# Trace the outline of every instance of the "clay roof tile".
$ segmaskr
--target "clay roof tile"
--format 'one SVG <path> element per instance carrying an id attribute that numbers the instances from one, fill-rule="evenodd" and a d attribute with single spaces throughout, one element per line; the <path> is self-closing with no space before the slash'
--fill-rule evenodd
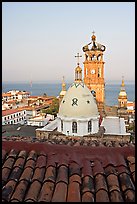
<path id="1" fill-rule="evenodd" d="M 22 181 L 21 181 L 17 184 L 16 189 L 13 194 L 11 198 L 11 200 L 14 199 L 16 199 L 20 201 L 21 203 L 23 200 L 27 189 L 28 183 L 28 182 L 24 180 Z"/>
<path id="2" fill-rule="evenodd" d="M 9 175 L 11 171 L 11 169 L 10 169 L 6 167 L 2 169 L 2 181 L 3 185 L 7 182 Z"/>
<path id="3" fill-rule="evenodd" d="M 25 180 L 29 182 L 30 182 L 31 179 L 33 174 L 33 169 L 31 167 L 27 167 L 27 169 L 26 167 L 22 174 L 20 178 L 20 182 L 21 180 Z"/>
<path id="4" fill-rule="evenodd" d="M 129 189 L 134 190 L 135 190 L 134 184 L 133 183 L 130 177 L 127 173 L 121 173 L 119 176 L 120 185 L 123 192 Z"/>
<path id="5" fill-rule="evenodd" d="M 120 188 L 118 178 L 115 174 L 109 174 L 111 175 L 107 176 L 107 181 L 109 192 L 113 191 L 114 190 L 120 191 Z"/>
<path id="6" fill-rule="evenodd" d="M 125 201 L 128 202 L 135 202 L 135 191 L 131 190 L 127 190 L 124 194 L 125 198 Z"/>
<path id="7" fill-rule="evenodd" d="M 7 153 L 3 148 L 2 151 L 2 164 L 6 158 Z"/>
<path id="8" fill-rule="evenodd" d="M 32 182 L 36 180 L 40 182 L 43 182 L 43 180 L 45 172 L 46 169 L 43 167 L 41 168 L 36 168 L 33 175 Z"/>
<path id="9" fill-rule="evenodd" d="M 59 182 L 63 182 L 67 184 L 68 184 L 68 168 L 66 166 L 62 165 L 60 167 L 59 165 L 57 176 L 56 182 L 58 183 Z"/>
<path id="10" fill-rule="evenodd" d="M 85 176 L 83 179 L 82 186 L 82 193 L 89 192 L 90 192 L 94 193 L 95 191 L 94 182 L 93 178 L 89 176 Z"/>
<path id="11" fill-rule="evenodd" d="M 67 192 L 67 184 L 63 182 L 60 182 L 56 184 L 52 199 L 51 203 L 52 202 L 66 202 Z"/>
<path id="12" fill-rule="evenodd" d="M 40 182 L 35 180 L 36 181 L 32 182 L 29 188 L 26 196 L 24 200 L 26 202 L 28 200 L 34 200 L 32 201 L 36 202 L 41 188 L 41 186 Z"/>
<path id="13" fill-rule="evenodd" d="M 94 194 L 90 192 L 85 192 L 82 196 L 82 202 L 95 202 Z"/>
<path id="14" fill-rule="evenodd" d="M 15 189 L 16 183 L 15 181 L 11 180 L 9 182 L 8 181 L 4 187 L 3 186 L 2 193 L 2 197 L 5 201 L 9 202 L 12 194 Z"/>
<path id="15" fill-rule="evenodd" d="M 15 159 L 12 157 L 8 157 L 4 163 L 2 168 L 6 167 L 7 168 L 12 169 L 13 165 L 14 165 Z"/>
<path id="16" fill-rule="evenodd" d="M 95 177 L 95 188 L 96 192 L 100 190 L 100 189 L 104 189 L 104 190 L 108 191 L 107 182 L 106 184 L 105 176 L 101 174 L 97 174 Z"/>
<path id="17" fill-rule="evenodd" d="M 11 172 L 9 179 L 12 180 L 12 179 L 16 181 L 18 181 L 20 177 L 23 170 L 17 166 L 18 167 L 13 168 L 13 170 Z"/>
<path id="18" fill-rule="evenodd" d="M 46 167 L 47 160 L 46 156 L 42 155 L 41 155 L 37 158 L 36 167 L 42 168 L 40 167 Z"/>
<path id="19" fill-rule="evenodd" d="M 76 182 L 73 182 L 69 183 L 68 187 L 67 202 L 81 202 L 80 188 L 80 184 Z"/>
<path id="20" fill-rule="evenodd" d="M 38 202 L 51 202 L 52 197 L 54 189 L 55 184 L 52 182 L 48 181 L 44 183 L 41 189 L 40 194 L 38 200 Z"/>
<path id="21" fill-rule="evenodd" d="M 105 190 L 102 189 L 100 190 L 96 193 L 95 200 L 95 202 L 110 202 L 110 200 L 108 194 Z"/>
<path id="22" fill-rule="evenodd" d="M 114 190 L 110 192 L 110 201 L 113 202 L 124 202 L 121 192 L 116 190 Z"/>
<path id="23" fill-rule="evenodd" d="M 46 171 L 44 181 L 42 182 L 49 181 L 55 182 L 56 178 L 56 168 L 52 166 L 49 166 Z"/>

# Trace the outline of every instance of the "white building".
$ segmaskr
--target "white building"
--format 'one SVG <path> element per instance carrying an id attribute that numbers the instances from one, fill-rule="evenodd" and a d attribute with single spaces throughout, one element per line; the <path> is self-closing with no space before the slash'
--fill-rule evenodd
<path id="1" fill-rule="evenodd" d="M 70 87 L 63 98 L 61 102 L 58 115 L 57 114 L 58 120 L 58 131 L 61 132 L 66 135 L 75 136 L 82 136 L 97 133 L 99 129 L 99 115 L 97 107 L 97 105 L 93 96 L 87 87 L 82 81 L 82 70 L 79 66 L 79 63 L 75 70 L 75 81 Z"/>
<path id="2" fill-rule="evenodd" d="M 27 125 L 36 126 L 40 126 L 38 127 L 42 126 L 45 126 L 49 121 L 49 119 L 47 118 L 44 117 L 46 116 L 39 115 L 38 116 L 30 118 L 27 120 Z"/>
<path id="3" fill-rule="evenodd" d="M 126 127 L 124 118 L 121 118 L 112 116 L 108 116 L 104 118 L 103 119 L 101 125 L 102 126 L 104 126 L 105 130 L 104 135 L 110 134 L 113 135 L 129 135 L 131 134 L 126 132 Z"/>
<path id="4" fill-rule="evenodd" d="M 27 99 L 30 95 L 30 93 L 26 91 L 12 90 L 5 93 L 2 93 L 2 101 L 4 102 L 8 102 L 12 100 L 22 101 L 20 100 L 25 99 Z"/>
<path id="5" fill-rule="evenodd" d="M 21 124 L 24 124 L 26 120 L 26 110 L 10 109 L 8 110 L 3 110 L 2 113 L 2 125 L 13 124 L 19 124 L 17 123 Z"/>

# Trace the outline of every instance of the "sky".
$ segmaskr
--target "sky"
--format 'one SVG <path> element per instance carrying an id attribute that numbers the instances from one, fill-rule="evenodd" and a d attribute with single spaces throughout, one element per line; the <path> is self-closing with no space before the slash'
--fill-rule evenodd
<path id="1" fill-rule="evenodd" d="M 82 51 L 82 47 L 92 41 L 91 40 L 92 32 L 95 31 L 96 41 L 106 46 L 106 49 L 104 53 L 104 59 L 105 63 L 104 68 L 104 75 L 105 81 L 121 80 L 123 75 L 125 80 L 126 81 L 135 81 L 135 2 L 3 2 L 2 5 L 2 82 L 26 82 L 30 81 L 35 82 L 50 82 L 61 81 L 64 75 L 66 83 L 74 80 L 74 71 L 77 64 L 77 60 L 75 57 L 78 53 L 83 56 L 80 59 L 80 66 L 84 71 L 84 52 Z"/>

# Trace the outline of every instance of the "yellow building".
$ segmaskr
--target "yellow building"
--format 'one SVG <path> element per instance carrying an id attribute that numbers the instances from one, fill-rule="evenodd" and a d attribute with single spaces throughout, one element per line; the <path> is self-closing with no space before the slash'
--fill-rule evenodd
<path id="1" fill-rule="evenodd" d="M 97 102 L 98 109 L 100 113 L 101 114 L 103 115 L 105 113 L 104 110 L 105 90 L 104 73 L 104 68 L 103 53 L 104 52 L 106 48 L 105 46 L 101 44 L 96 42 L 96 37 L 93 31 L 93 34 L 91 38 L 91 42 L 83 47 L 83 52 L 85 52 L 85 61 L 83 62 L 84 66 L 84 82 L 90 90 L 91 92 L 94 96 Z M 89 47 L 90 46 L 92 47 Z"/>

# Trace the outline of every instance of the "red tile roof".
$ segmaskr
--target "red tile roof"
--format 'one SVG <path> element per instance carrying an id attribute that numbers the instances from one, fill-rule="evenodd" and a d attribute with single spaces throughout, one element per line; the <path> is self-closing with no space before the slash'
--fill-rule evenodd
<path id="1" fill-rule="evenodd" d="M 16 113 L 22 111 L 19 109 L 8 109 L 6 110 L 2 110 L 2 116 L 4 116 Z"/>
<path id="2" fill-rule="evenodd" d="M 45 202 L 115 202 L 131 202 L 135 201 L 135 147 L 128 146 L 126 147 L 97 147 L 81 146 L 55 145 L 44 143 L 29 143 L 22 141 L 2 141 L 2 200 L 7 202 L 16 201 L 21 202 L 25 201 L 38 202 L 42 201 Z"/>

